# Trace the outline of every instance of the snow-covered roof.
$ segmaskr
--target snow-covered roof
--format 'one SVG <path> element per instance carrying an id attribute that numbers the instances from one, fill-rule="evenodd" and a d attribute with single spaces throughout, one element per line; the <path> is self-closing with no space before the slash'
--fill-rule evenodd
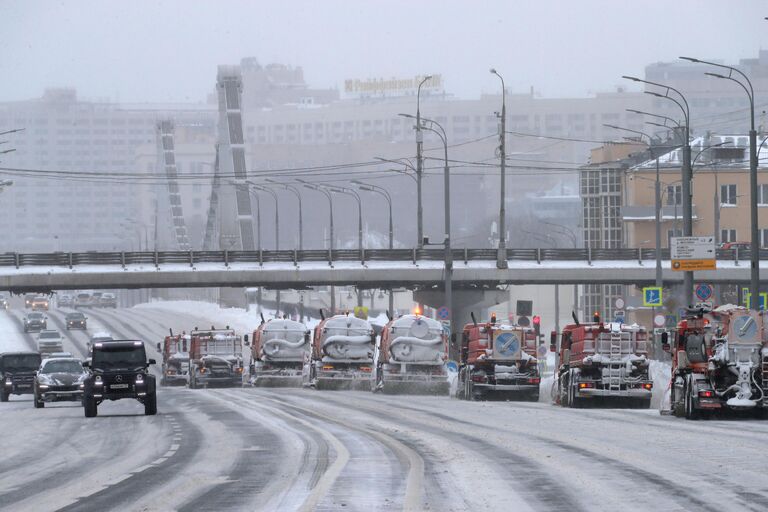
<path id="1" fill-rule="evenodd" d="M 710 167 L 714 165 L 720 167 L 749 168 L 749 137 L 745 135 L 711 135 L 707 137 L 696 137 L 691 142 L 691 152 L 695 167 Z M 718 160 L 711 160 L 707 154 L 697 159 L 697 155 L 710 148 L 723 149 L 743 148 L 745 150 L 743 158 Z M 659 156 L 659 166 L 664 167 L 681 167 L 683 160 L 683 149 L 679 147 Z M 758 136 L 757 140 L 759 161 L 757 166 L 768 166 L 768 147 L 760 147 L 767 146 L 768 136 Z M 634 170 L 655 169 L 657 161 L 652 158 L 630 168 Z"/>

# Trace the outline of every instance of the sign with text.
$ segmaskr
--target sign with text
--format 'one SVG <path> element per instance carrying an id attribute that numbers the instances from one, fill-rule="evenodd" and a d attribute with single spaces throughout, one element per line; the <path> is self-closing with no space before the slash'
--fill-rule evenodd
<path id="1" fill-rule="evenodd" d="M 671 238 L 671 264 L 672 270 L 679 271 L 716 270 L 716 262 L 715 241 L 714 236 L 706 236 L 704 237 L 675 237 Z"/>

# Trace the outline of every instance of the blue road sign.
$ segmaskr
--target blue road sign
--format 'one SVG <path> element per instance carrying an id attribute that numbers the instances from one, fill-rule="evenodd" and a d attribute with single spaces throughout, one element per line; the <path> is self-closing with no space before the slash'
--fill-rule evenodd
<path id="1" fill-rule="evenodd" d="M 702 301 L 707 301 L 713 294 L 713 289 L 712 285 L 705 283 L 701 283 L 696 286 L 695 294 L 698 299 Z"/>
<path id="2" fill-rule="evenodd" d="M 437 317 L 442 320 L 446 320 L 449 319 L 450 315 L 450 311 L 449 310 L 446 306 L 441 306 L 437 311 Z"/>
<path id="3" fill-rule="evenodd" d="M 496 352 L 504 356 L 512 356 L 518 353 L 520 349 L 520 340 L 516 333 L 512 332 L 505 332 L 498 335 L 494 341 Z"/>
<path id="4" fill-rule="evenodd" d="M 643 290 L 643 305 L 647 307 L 660 307 L 663 305 L 662 296 L 662 287 L 644 287 Z"/>
<path id="5" fill-rule="evenodd" d="M 451 372 L 458 372 L 458 364 L 456 361 L 450 360 L 445 363 L 445 365 L 446 369 Z"/>

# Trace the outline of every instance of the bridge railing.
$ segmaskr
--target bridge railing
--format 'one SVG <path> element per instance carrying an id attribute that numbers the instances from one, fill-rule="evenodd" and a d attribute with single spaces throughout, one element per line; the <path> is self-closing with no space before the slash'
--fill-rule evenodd
<path id="1" fill-rule="evenodd" d="M 335 262 L 358 262 L 362 264 L 375 261 L 399 261 L 415 263 L 419 261 L 443 261 L 445 256 L 442 248 L 424 248 L 420 249 L 336 249 L 332 251 L 325 249 L 262 251 L 171 251 L 149 252 L 101 252 L 97 251 L 40 253 L 0 253 L 0 267 L 44 266 L 57 267 L 70 267 L 88 265 L 145 265 L 182 264 L 192 266 L 201 263 L 218 263 L 226 265 L 237 263 L 265 264 L 283 262 L 298 265 L 304 262 L 325 262 L 331 265 Z M 539 249 L 506 249 L 507 261 L 581 261 L 634 260 L 641 263 L 656 260 L 656 250 L 651 248 L 590 249 L 586 248 L 564 249 L 543 248 Z M 497 249 L 457 248 L 452 250 L 453 261 L 457 263 L 473 261 L 494 261 L 497 257 Z M 750 259 L 750 251 L 746 249 L 717 249 L 716 254 L 717 260 L 738 262 Z M 661 259 L 670 260 L 670 249 L 661 249 Z M 768 250 L 760 249 L 760 259 L 768 259 Z"/>

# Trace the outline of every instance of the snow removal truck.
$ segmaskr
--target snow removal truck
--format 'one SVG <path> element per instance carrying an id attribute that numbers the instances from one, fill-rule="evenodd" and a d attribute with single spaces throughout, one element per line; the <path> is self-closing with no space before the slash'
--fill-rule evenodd
<path id="1" fill-rule="evenodd" d="M 472 323 L 465 325 L 462 335 L 461 356 L 457 388 L 457 398 L 469 400 L 498 399 L 538 401 L 539 395 L 540 375 L 536 356 L 536 335 L 532 328 L 498 323 L 494 314 L 488 323 L 477 324 L 473 313 Z"/>
<path id="2" fill-rule="evenodd" d="M 558 358 L 558 367 L 555 384 L 555 402 L 565 407 L 577 408 L 589 403 L 614 403 L 637 408 L 650 408 L 653 384 L 649 374 L 649 362 L 647 358 L 647 333 L 645 328 L 636 324 L 630 325 L 618 322 L 606 323 L 601 321 L 599 315 L 595 315 L 592 323 L 580 323 L 574 313 L 574 323 L 565 326 L 560 336 L 560 348 Z M 556 345 L 557 332 L 552 332 L 552 346 Z"/>
<path id="3" fill-rule="evenodd" d="M 336 315 L 329 318 L 323 318 L 314 331 L 311 359 L 304 369 L 303 384 L 323 390 L 349 389 L 370 391 L 372 384 L 372 367 L 376 336 L 372 326 L 368 321 L 349 315 Z"/>
<path id="4" fill-rule="evenodd" d="M 266 322 L 262 315 L 262 323 L 253 333 L 251 343 L 250 383 L 254 386 L 261 387 L 302 387 L 302 371 L 304 363 L 308 360 L 311 347 L 311 334 L 309 329 L 302 323 L 288 319 L 273 319 Z"/>
<path id="5" fill-rule="evenodd" d="M 392 320 L 383 328 L 380 338 L 376 358 L 374 390 L 386 393 L 421 394 L 431 394 L 448 395 L 449 385 L 445 364 L 448 349 L 447 338 L 440 322 L 420 315 L 408 314 Z"/>
<path id="6" fill-rule="evenodd" d="M 697 307 L 687 309 L 686 317 L 679 322 L 671 337 L 662 335 L 662 348 L 672 352 L 672 370 L 669 405 L 674 415 L 694 419 L 719 411 L 746 411 L 764 419 L 768 410 L 768 346 L 765 328 L 765 312 L 751 311 L 741 306 L 725 305 L 713 310 L 701 304 Z"/>
<path id="7" fill-rule="evenodd" d="M 190 334 L 190 351 L 189 388 L 226 387 L 242 387 L 243 368 L 242 347 L 242 339 L 231 329 L 217 329 L 213 327 L 209 330 L 200 330 L 196 328 Z"/>
<path id="8" fill-rule="evenodd" d="M 157 344 L 157 349 L 162 355 L 162 375 L 159 383 L 164 386 L 177 385 L 187 385 L 189 373 L 189 356 L 190 336 L 183 333 L 175 335 L 170 331 L 168 336 L 165 337 L 163 342 Z"/>

